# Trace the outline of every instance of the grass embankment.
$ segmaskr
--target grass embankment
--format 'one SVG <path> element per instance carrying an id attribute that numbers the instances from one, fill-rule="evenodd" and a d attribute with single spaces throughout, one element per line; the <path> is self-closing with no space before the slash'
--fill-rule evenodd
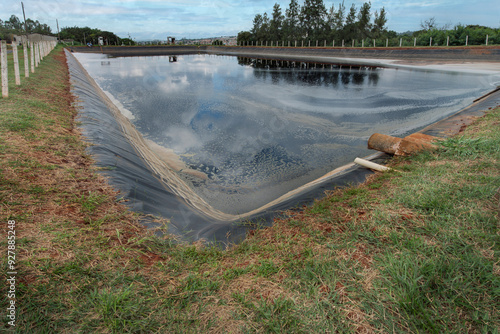
<path id="1" fill-rule="evenodd" d="M 493 110 L 459 136 L 445 141 L 439 150 L 392 161 L 392 165 L 402 171 L 374 175 L 364 185 L 332 192 L 312 206 L 289 212 L 272 227 L 252 232 L 245 241 L 226 250 L 195 245 L 178 244 L 171 239 L 158 239 L 137 224 L 137 217 L 117 202 L 115 194 L 96 173 L 74 126 L 74 115 L 63 53 L 57 48 L 22 86 L 11 90 L 11 98 L 0 100 L 0 193 L 3 234 L 0 240 L 2 255 L 2 281 L 6 277 L 7 219 L 15 220 L 17 237 L 17 310 L 16 329 L 19 333 L 232 332 L 471 332 L 496 332 L 500 326 L 499 311 L 500 276 L 498 219 L 499 207 L 497 190 L 500 186 L 500 109 Z M 2 315 L 7 308 L 6 285 L 0 285 Z M 9 329 L 6 317 L 1 326 Z"/>

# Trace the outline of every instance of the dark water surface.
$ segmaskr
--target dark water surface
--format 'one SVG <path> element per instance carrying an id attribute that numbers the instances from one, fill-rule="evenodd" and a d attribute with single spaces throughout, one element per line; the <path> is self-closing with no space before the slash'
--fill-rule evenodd
<path id="1" fill-rule="evenodd" d="M 98 54 L 74 54 L 99 85 L 146 138 L 163 147 L 168 156 L 178 156 L 184 165 L 177 163 L 178 173 L 194 191 L 216 209 L 232 214 L 241 214 L 255 209 L 306 183 L 311 181 L 340 166 L 371 153 L 366 148 L 368 137 L 376 132 L 398 136 L 410 134 L 469 105 L 475 98 L 492 89 L 488 76 L 462 73 L 344 66 L 295 62 L 261 60 L 228 56 L 201 55 L 113 58 Z"/>

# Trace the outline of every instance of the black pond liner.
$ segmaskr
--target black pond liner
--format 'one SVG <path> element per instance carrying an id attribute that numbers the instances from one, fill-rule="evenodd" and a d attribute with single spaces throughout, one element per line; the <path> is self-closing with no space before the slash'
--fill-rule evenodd
<path id="1" fill-rule="evenodd" d="M 254 229 L 258 226 L 270 226 L 273 220 L 281 211 L 306 205 L 323 196 L 325 191 L 348 185 L 362 183 L 372 172 L 365 168 L 354 165 L 349 166 L 333 176 L 326 179 L 313 188 L 304 191 L 243 221 L 225 221 L 215 220 L 192 210 L 185 202 L 170 191 L 154 174 L 150 168 L 125 136 L 120 125 L 112 114 L 102 96 L 97 90 L 92 80 L 74 57 L 67 51 L 68 65 L 72 82 L 72 91 L 78 98 L 78 104 L 81 108 L 79 117 L 84 135 L 92 145 L 89 149 L 90 154 L 95 158 L 97 166 L 105 169 L 101 172 L 109 178 L 110 184 L 117 188 L 128 202 L 128 206 L 134 211 L 162 217 L 169 219 L 168 232 L 180 236 L 189 241 L 204 239 L 210 242 L 225 244 L 241 242 L 249 229 Z M 463 110 L 468 114 L 479 115 L 480 111 L 499 104 L 500 94 L 496 93 Z M 441 129 L 437 126 L 425 128 L 425 133 L 443 137 L 447 128 Z M 390 157 L 380 152 L 370 156 L 370 160 L 381 163 Z M 158 226 L 151 220 L 147 218 L 142 222 L 149 227 Z M 456 122 L 451 117 L 446 122 Z"/>

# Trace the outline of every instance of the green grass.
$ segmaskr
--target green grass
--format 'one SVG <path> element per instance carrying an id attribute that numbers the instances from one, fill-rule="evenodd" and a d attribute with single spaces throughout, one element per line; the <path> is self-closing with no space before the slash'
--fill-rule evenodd
<path id="1" fill-rule="evenodd" d="M 9 99 L 0 99 L 0 204 L 2 220 L 15 219 L 19 227 L 18 238 L 17 333 L 173 333 L 207 332 L 224 333 L 355 333 L 360 332 L 435 333 L 497 333 L 500 326 L 499 310 L 500 278 L 497 192 L 500 187 L 500 109 L 490 111 L 462 135 L 445 140 L 439 149 L 405 158 L 395 158 L 391 163 L 399 172 L 377 174 L 363 185 L 333 191 L 310 207 L 285 213 L 270 227 L 240 222 L 255 229 L 244 241 L 225 250 L 200 243 L 186 244 L 167 234 L 161 237 L 141 227 L 137 215 L 127 211 L 97 173 L 78 135 L 72 132 L 74 112 L 63 97 L 67 83 L 57 49 L 40 66 L 36 73 L 12 90 Z M 1 237 L 0 249 L 6 250 L 7 240 Z M 7 299 L 1 298 L 0 308 L 5 309 Z M 0 294 L 5 295 L 6 285 L 0 285 Z M 10 329 L 3 317 L 2 330 Z M 6 257 L 1 257 L 2 267 L 6 267 Z"/>

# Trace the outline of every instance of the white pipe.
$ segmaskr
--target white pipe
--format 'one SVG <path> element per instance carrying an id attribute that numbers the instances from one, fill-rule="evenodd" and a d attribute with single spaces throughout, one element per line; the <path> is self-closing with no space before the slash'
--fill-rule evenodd
<path id="1" fill-rule="evenodd" d="M 367 160 L 359 158 L 356 158 L 354 161 L 355 163 L 368 168 L 379 171 L 387 171 L 391 170 L 391 168 L 377 164 Z"/>

